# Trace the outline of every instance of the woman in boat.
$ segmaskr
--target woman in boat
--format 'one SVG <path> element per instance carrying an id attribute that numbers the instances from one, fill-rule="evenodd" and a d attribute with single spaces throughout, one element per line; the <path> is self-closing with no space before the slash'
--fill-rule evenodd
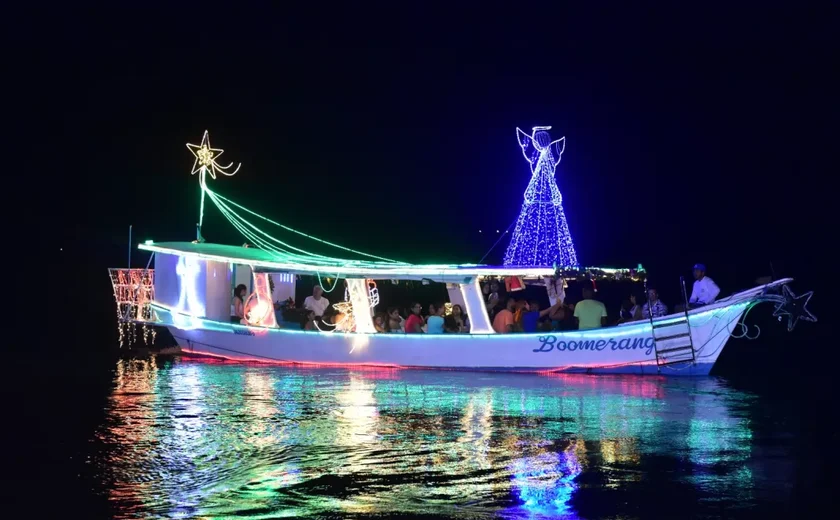
<path id="1" fill-rule="evenodd" d="M 440 334 L 444 333 L 444 319 L 443 315 L 444 311 L 444 304 L 439 304 L 437 305 L 430 305 L 430 312 L 435 312 L 427 318 L 427 327 L 426 334 Z"/>
<path id="2" fill-rule="evenodd" d="M 495 318 L 496 313 L 504 309 L 505 302 L 499 292 L 499 286 L 498 282 L 494 280 L 489 283 L 484 285 L 483 291 L 486 296 L 486 304 L 488 315 L 492 323 Z"/>
<path id="3" fill-rule="evenodd" d="M 437 315 L 437 309 L 434 303 L 430 304 L 428 310 L 428 314 L 424 319 L 424 323 L 428 323 L 428 318 Z"/>
<path id="4" fill-rule="evenodd" d="M 338 317 L 337 312 L 331 305 L 325 309 L 324 314 L 320 317 L 315 317 L 315 329 L 323 332 L 330 332 L 336 330 L 336 325 Z"/>
<path id="5" fill-rule="evenodd" d="M 574 311 L 574 305 L 567 305 L 561 302 L 560 306 L 553 307 L 553 311 L 549 313 L 549 320 L 551 321 L 552 329 L 556 331 L 565 330 L 569 330 L 574 328 L 574 323 L 571 322 L 571 317 Z"/>
<path id="6" fill-rule="evenodd" d="M 422 307 L 419 302 L 414 302 L 410 308 L 410 314 L 405 323 L 405 334 L 416 333 L 422 333 L 423 319 L 421 316 Z"/>
<path id="7" fill-rule="evenodd" d="M 389 307 L 387 314 L 387 332 L 394 333 L 404 333 L 403 323 L 404 321 L 400 315 L 399 310 L 395 307 Z"/>
<path id="8" fill-rule="evenodd" d="M 316 331 L 318 330 L 315 324 L 316 315 L 314 310 L 307 310 L 306 313 L 303 325 L 303 329 L 307 331 Z"/>
<path id="9" fill-rule="evenodd" d="M 231 323 L 240 323 L 245 316 L 245 310 L 244 306 L 247 293 L 247 287 L 243 284 L 239 284 L 234 291 L 234 296 L 232 300 L 231 319 Z"/>
<path id="10" fill-rule="evenodd" d="M 373 322 L 376 332 L 383 333 L 387 332 L 384 316 L 380 313 L 374 316 Z"/>
<path id="11" fill-rule="evenodd" d="M 466 314 L 465 315 L 460 304 L 455 304 L 452 306 L 451 321 L 452 325 L 448 331 L 449 332 L 468 332 L 469 330 L 468 318 Z"/>
<path id="12" fill-rule="evenodd" d="M 623 302 L 618 323 L 623 323 L 642 319 L 642 307 L 638 303 L 637 297 L 635 294 L 631 294 L 629 298 Z"/>

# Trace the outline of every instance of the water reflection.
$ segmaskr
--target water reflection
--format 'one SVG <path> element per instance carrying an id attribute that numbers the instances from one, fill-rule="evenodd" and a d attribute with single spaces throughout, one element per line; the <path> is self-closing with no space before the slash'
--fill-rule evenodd
<path id="1" fill-rule="evenodd" d="M 460 517 L 493 514 L 513 517 L 584 516 L 602 494 L 652 486 L 646 472 L 665 459 L 671 465 L 669 481 L 696 502 L 690 507 L 719 507 L 721 503 L 750 504 L 755 478 L 762 466 L 752 461 L 754 440 L 749 411 L 754 397 L 731 390 L 715 379 L 666 380 L 657 378 L 551 377 L 408 371 L 297 370 L 268 366 L 178 361 L 121 360 L 115 368 L 115 385 L 104 422 L 91 446 L 102 486 L 121 518 L 201 518 L 370 514 L 435 514 Z"/>

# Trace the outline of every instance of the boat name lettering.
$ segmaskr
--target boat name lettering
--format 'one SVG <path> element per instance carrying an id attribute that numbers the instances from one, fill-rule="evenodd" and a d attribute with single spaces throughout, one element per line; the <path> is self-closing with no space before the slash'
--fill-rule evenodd
<path id="1" fill-rule="evenodd" d="M 614 338 L 594 340 L 558 340 L 558 336 L 553 335 L 539 336 L 540 347 L 532 350 L 533 352 L 570 351 L 582 350 L 599 351 L 603 351 L 609 347 L 612 350 L 628 350 L 645 349 L 645 354 L 650 356 L 654 347 L 654 340 L 652 337 L 642 338 L 624 338 L 620 340 L 615 340 Z"/>
<path id="2" fill-rule="evenodd" d="M 246 329 L 234 329 L 234 334 L 240 335 L 255 336 L 255 334 L 253 331 Z"/>

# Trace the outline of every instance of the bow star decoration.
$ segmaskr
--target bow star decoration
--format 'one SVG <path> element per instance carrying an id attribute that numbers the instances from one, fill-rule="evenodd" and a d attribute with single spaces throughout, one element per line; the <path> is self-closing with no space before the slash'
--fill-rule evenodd
<path id="1" fill-rule="evenodd" d="M 204 170 L 215 180 L 217 172 L 227 176 L 232 176 L 237 173 L 241 165 L 237 165 L 234 171 L 227 171 L 233 166 L 233 162 L 225 166 L 218 164 L 217 159 L 224 153 L 224 149 L 215 149 L 211 147 L 209 140 L 209 132 L 205 131 L 200 145 L 190 144 L 186 144 L 187 147 L 195 157 L 195 160 L 191 174 L 195 174 Z"/>
<path id="2" fill-rule="evenodd" d="M 786 284 L 783 288 L 782 300 L 777 303 L 773 315 L 781 320 L 784 315 L 788 316 L 788 331 L 792 331 L 800 319 L 807 321 L 813 322 L 817 321 L 816 317 L 807 309 L 807 305 L 813 294 L 813 290 L 796 296 Z"/>

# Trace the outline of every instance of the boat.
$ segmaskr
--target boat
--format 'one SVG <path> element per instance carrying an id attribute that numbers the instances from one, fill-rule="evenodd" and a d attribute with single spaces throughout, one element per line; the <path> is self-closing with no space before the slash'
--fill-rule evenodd
<path id="1" fill-rule="evenodd" d="M 480 282 L 490 279 L 509 279 L 544 285 L 548 291 L 556 277 L 571 269 L 552 266 L 494 266 L 471 264 L 417 265 L 374 256 L 321 240 L 258 215 L 209 189 L 206 179 L 227 171 L 215 162 L 221 150 L 210 148 L 206 131 L 201 145 L 195 145 L 202 200 L 196 239 L 188 242 L 143 242 L 137 248 L 152 254 L 145 269 L 110 269 L 121 327 L 121 339 L 133 339 L 140 325 L 145 340 L 158 326 L 168 329 L 183 355 L 209 356 L 228 360 L 314 367 L 333 366 L 390 369 L 421 369 L 520 372 L 544 374 L 624 374 L 686 376 L 708 376 L 730 337 L 757 337 L 743 320 L 752 307 L 767 301 L 775 304 L 774 316 L 787 318 L 790 331 L 799 320 L 817 321 L 807 307 L 812 292 L 797 296 L 790 290 L 791 278 L 769 281 L 695 309 L 604 328 L 555 332 L 497 334 L 491 324 Z M 460 304 L 470 318 L 467 333 L 413 334 L 376 332 L 372 317 L 374 307 L 380 302 L 376 282 L 403 280 L 447 284 L 450 302 Z M 332 332 L 285 327 L 276 316 L 274 303 L 294 294 L 298 276 L 315 276 L 323 286 L 326 280 L 345 280 L 345 301 L 334 305 L 343 317 Z M 239 246 L 206 243 L 201 234 L 205 195 L 251 243 Z M 301 238 L 365 258 L 347 259 L 309 252 L 262 231 L 253 222 L 257 217 Z M 230 321 L 232 288 L 242 282 L 251 287 L 245 318 L 238 323 Z M 634 270 L 614 270 L 611 274 L 632 277 L 639 274 Z M 589 273 L 606 270 L 576 268 L 578 272 Z"/>

